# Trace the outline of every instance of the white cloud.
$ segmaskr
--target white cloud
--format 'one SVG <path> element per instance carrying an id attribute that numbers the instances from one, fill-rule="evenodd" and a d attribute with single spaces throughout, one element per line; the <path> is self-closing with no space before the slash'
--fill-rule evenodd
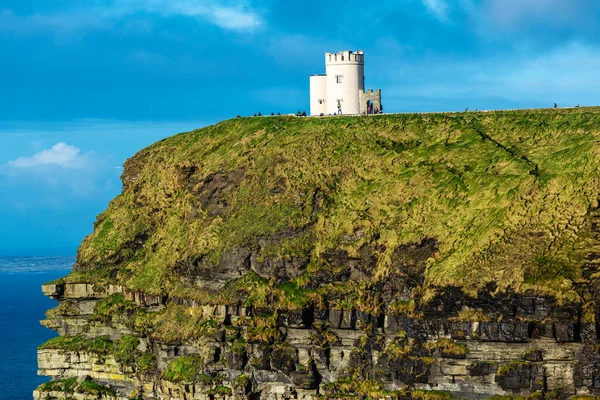
<path id="1" fill-rule="evenodd" d="M 442 21 L 448 20 L 448 5 L 445 0 L 421 0 L 424 6 L 437 18 Z"/>
<path id="2" fill-rule="evenodd" d="M 480 9 L 483 19 L 486 23 L 491 22 L 496 26 L 504 30 L 515 30 L 533 23 L 542 23 L 547 26 L 580 26 L 595 19 L 594 12 L 588 13 L 596 5 L 594 0 L 485 0 Z"/>
<path id="3" fill-rule="evenodd" d="M 8 163 L 11 166 L 17 168 L 31 168 L 41 166 L 47 166 L 51 165 L 55 166 L 59 166 L 67 168 L 79 168 L 85 165 L 87 156 L 85 154 L 81 154 L 81 150 L 78 148 L 61 142 L 54 145 L 52 148 L 43 150 L 30 157 L 21 157 Z"/>
<path id="4" fill-rule="evenodd" d="M 228 8 L 215 8 L 209 12 L 214 23 L 222 28 L 234 30 L 243 30 L 256 28 L 262 24 L 262 20 L 256 14 L 248 12 L 244 10 Z"/>
<path id="5" fill-rule="evenodd" d="M 136 12 L 142 11 L 159 14 L 164 16 L 181 15 L 206 20 L 222 28 L 232 30 L 251 30 L 256 28 L 263 24 L 263 20 L 257 12 L 245 1 L 190 0 L 126 0 L 119 2 L 113 2 L 108 9 L 109 12 L 116 15 L 127 15 Z"/>
<path id="6" fill-rule="evenodd" d="M 245 32 L 252 31 L 264 25 L 264 21 L 260 14 L 245 1 L 189 0 L 111 0 L 107 2 L 95 1 L 86 2 L 86 8 L 78 8 L 68 9 L 46 14 L 18 15 L 8 9 L 0 10 L 0 31 L 22 34 L 31 34 L 39 32 L 51 32 L 66 35 L 98 29 L 107 29 L 113 26 L 118 21 L 139 12 L 157 14 L 163 17 L 184 16 L 207 22 L 226 30 Z M 145 25 L 143 29 L 150 29 L 151 25 Z"/>
<path id="7" fill-rule="evenodd" d="M 30 156 L 23 156 L 0 165 L 0 188 L 16 200 L 24 204 L 55 208 L 64 203 L 59 199 L 65 199 L 71 196 L 78 198 L 91 198 L 100 194 L 105 186 L 104 182 L 109 166 L 110 158 L 105 155 L 101 155 L 90 152 L 84 153 L 77 147 L 60 142 L 50 148 L 44 149 Z"/>

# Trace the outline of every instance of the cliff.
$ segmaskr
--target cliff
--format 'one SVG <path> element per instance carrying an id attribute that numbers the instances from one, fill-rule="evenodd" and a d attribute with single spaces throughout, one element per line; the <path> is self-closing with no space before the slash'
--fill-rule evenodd
<path id="1" fill-rule="evenodd" d="M 42 323 L 62 335 L 40 346 L 38 356 L 40 373 L 54 378 L 34 391 L 35 399 L 335 399 L 352 397 L 397 399 L 506 398 L 558 399 L 600 395 L 600 357 L 598 353 L 598 262 L 600 251 L 600 108 L 583 109 L 321 118 L 268 117 L 232 120 L 163 140 L 139 152 L 125 163 L 122 192 L 97 219 L 93 233 L 82 242 L 72 274 L 44 286 L 44 293 L 60 302 Z"/>

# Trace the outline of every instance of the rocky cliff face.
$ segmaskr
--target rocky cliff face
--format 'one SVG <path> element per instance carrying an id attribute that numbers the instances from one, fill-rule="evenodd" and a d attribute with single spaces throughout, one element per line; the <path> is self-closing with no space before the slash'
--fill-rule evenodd
<path id="1" fill-rule="evenodd" d="M 40 373 L 53 378 L 34 392 L 35 399 L 303 399 L 360 397 L 378 399 L 593 398 L 600 395 L 600 357 L 598 353 L 598 282 L 600 170 L 598 164 L 600 109 L 579 110 L 321 119 L 258 118 L 229 121 L 203 130 L 179 135 L 145 149 L 126 163 L 123 192 L 97 220 L 94 232 L 83 242 L 72 274 L 42 287 L 45 294 L 59 301 L 42 323 L 61 335 L 40 346 L 38 356 Z"/>
<path id="2" fill-rule="evenodd" d="M 597 333 L 595 324 L 583 323 L 577 316 L 579 310 L 556 307 L 543 298 L 496 299 L 512 310 L 513 316 L 505 322 L 457 322 L 442 316 L 416 319 L 399 314 L 371 315 L 355 310 L 329 309 L 310 309 L 292 312 L 236 306 L 204 306 L 184 299 L 149 296 L 117 286 L 98 288 L 88 284 L 45 284 L 43 292 L 59 300 L 59 313 L 52 313 L 43 323 L 68 339 L 51 341 L 40 348 L 38 355 L 40 372 L 61 382 L 74 378 L 104 383 L 105 395 L 76 393 L 77 382 L 73 383 L 73 398 L 215 399 L 220 398 L 308 399 L 359 396 L 366 398 L 452 398 L 478 399 L 496 396 L 520 396 L 534 398 L 569 398 L 575 395 L 600 394 L 600 358 L 597 353 Z M 162 313 L 169 309 L 174 326 L 192 318 L 194 333 L 185 341 L 178 341 L 175 327 L 172 337 L 159 338 L 156 332 L 148 331 L 138 325 L 138 313 Z M 53 391 L 43 386 L 35 394 L 35 399 L 60 399 L 70 397 L 63 391 Z M 127 310 L 117 317 L 103 319 L 100 310 L 108 304 L 114 309 Z M 449 295 L 447 301 L 465 301 Z"/>

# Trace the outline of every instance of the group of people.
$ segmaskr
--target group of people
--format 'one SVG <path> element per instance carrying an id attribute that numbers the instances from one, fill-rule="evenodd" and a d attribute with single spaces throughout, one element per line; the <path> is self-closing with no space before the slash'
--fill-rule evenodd
<path id="1" fill-rule="evenodd" d="M 554 107 L 555 109 L 558 108 L 557 103 L 554 103 Z M 580 108 L 580 106 L 581 105 L 577 104 L 576 103 L 575 108 Z"/>
<path id="2" fill-rule="evenodd" d="M 369 115 L 376 114 L 383 114 L 383 105 L 380 105 L 380 108 L 369 105 L 365 113 Z M 295 115 L 298 117 L 306 117 L 308 116 L 306 111 L 301 111 L 299 109 Z M 334 114 L 329 114 L 329 116 L 342 115 L 341 106 L 338 106 L 338 112 Z M 253 114 L 253 117 L 261 117 L 264 115 L 260 112 Z M 271 111 L 270 116 L 280 116 L 283 115 L 279 112 L 276 114 Z M 325 116 L 325 113 L 320 113 L 320 116 Z M 236 115 L 236 118 L 241 118 L 241 115 Z"/>
<path id="3" fill-rule="evenodd" d="M 373 104 L 369 104 L 367 107 L 366 113 L 369 115 L 376 114 L 383 114 L 383 106 L 384 105 L 380 104 L 380 108 L 376 107 L 378 106 L 373 106 Z"/>
<path id="4" fill-rule="evenodd" d="M 258 112 L 253 114 L 253 117 L 261 117 L 263 116 L 261 112 Z M 274 115 L 281 116 L 281 113 L 279 112 L 276 114 L 275 115 L 272 111 L 270 115 L 271 116 L 276 116 Z M 236 115 L 236 118 L 241 118 L 241 116 L 240 115 Z"/>
<path id="5" fill-rule="evenodd" d="M 306 117 L 307 115 L 306 111 L 301 112 L 299 109 L 298 112 L 297 111 L 296 116 L 301 117 L 299 116 Z M 260 112 L 253 114 L 253 117 L 261 117 L 264 115 Z M 272 112 L 271 111 L 270 116 L 280 116 L 283 115 L 279 112 L 276 114 Z M 241 116 L 240 115 L 236 115 L 236 118 L 241 118 Z"/>
<path id="6" fill-rule="evenodd" d="M 252 115 L 255 117 L 259 117 L 264 116 L 260 113 L 262 112 L 259 112 Z M 271 116 L 275 116 L 275 114 L 272 111 L 270 115 Z M 276 115 L 279 116 L 281 116 L 281 113 L 278 112 Z"/>

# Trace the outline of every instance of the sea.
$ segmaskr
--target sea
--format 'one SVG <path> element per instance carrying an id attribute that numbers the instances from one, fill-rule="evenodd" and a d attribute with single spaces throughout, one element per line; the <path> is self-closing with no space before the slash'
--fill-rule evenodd
<path id="1" fill-rule="evenodd" d="M 0 400 L 31 400 L 33 391 L 39 385 L 50 379 L 37 375 L 36 347 L 58 334 L 40 325 L 46 310 L 57 306 L 57 301 L 44 297 L 41 291 L 42 284 L 64 276 L 69 273 L 75 260 L 74 256 L 56 257 L 0 257 Z"/>

